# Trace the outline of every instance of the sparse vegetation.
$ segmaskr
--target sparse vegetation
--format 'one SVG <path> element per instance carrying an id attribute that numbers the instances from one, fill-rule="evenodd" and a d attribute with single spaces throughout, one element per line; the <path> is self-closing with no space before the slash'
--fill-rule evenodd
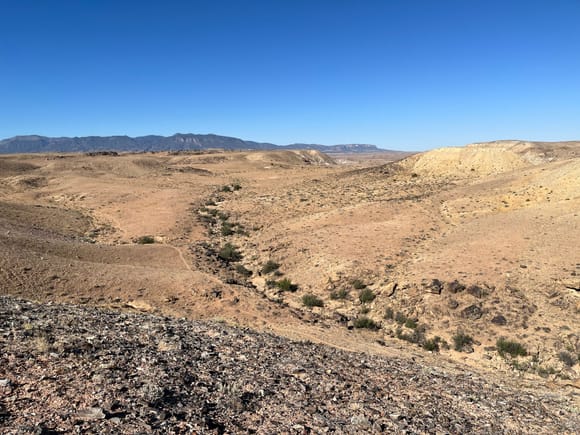
<path id="1" fill-rule="evenodd" d="M 515 341 L 505 339 L 502 337 L 497 340 L 496 345 L 499 354 L 503 357 L 510 355 L 511 357 L 526 356 L 528 353 L 525 347 L 521 344 Z"/>
<path id="2" fill-rule="evenodd" d="M 269 274 L 279 269 L 280 266 L 281 265 L 271 260 L 268 260 L 263 266 L 261 270 L 262 274 Z"/>
<path id="3" fill-rule="evenodd" d="M 283 279 L 275 282 L 275 286 L 279 288 L 281 291 L 288 292 L 294 292 L 298 290 L 298 285 L 292 283 L 290 279 L 286 278 Z"/>
<path id="4" fill-rule="evenodd" d="M 236 246 L 230 243 L 226 243 L 220 250 L 218 254 L 219 258 L 225 261 L 230 262 L 240 261 L 242 259 L 242 255 Z"/>
<path id="5" fill-rule="evenodd" d="M 359 295 L 359 299 L 361 303 L 369 303 L 373 301 L 376 297 L 375 293 L 370 289 L 366 288 L 361 291 Z"/>
<path id="6" fill-rule="evenodd" d="M 417 321 L 411 318 L 407 318 L 405 322 L 405 326 L 408 328 L 412 329 L 416 329 L 418 324 Z"/>
<path id="7" fill-rule="evenodd" d="M 559 352 L 558 357 L 566 366 L 570 367 L 574 366 L 577 362 L 577 359 L 570 353 L 566 351 L 563 351 Z"/>
<path id="8" fill-rule="evenodd" d="M 440 350 L 440 346 L 441 338 L 437 336 L 435 337 L 430 339 L 424 340 L 426 341 L 422 345 L 425 350 L 433 352 L 439 352 Z"/>
<path id="9" fill-rule="evenodd" d="M 348 293 L 346 289 L 343 288 L 343 289 L 336 290 L 331 292 L 330 295 L 330 299 L 333 300 L 343 300 L 347 298 L 348 297 Z"/>
<path id="10" fill-rule="evenodd" d="M 354 289 L 359 290 L 365 289 L 366 285 L 363 281 L 359 279 L 356 279 L 352 281 L 352 285 Z"/>
<path id="11" fill-rule="evenodd" d="M 454 350 L 460 352 L 464 351 L 466 347 L 470 346 L 474 343 L 473 337 L 461 331 L 458 331 L 452 338 L 454 345 Z"/>
<path id="12" fill-rule="evenodd" d="M 224 236 L 229 236 L 234 234 L 234 230 L 232 224 L 228 222 L 223 222 L 221 228 L 221 235 Z"/>
<path id="13" fill-rule="evenodd" d="M 379 329 L 379 325 L 373 320 L 370 318 L 365 316 L 361 316 L 354 320 L 353 324 L 355 328 L 360 329 L 369 329 L 374 330 Z"/>
<path id="14" fill-rule="evenodd" d="M 240 264 L 236 266 L 236 271 L 241 275 L 246 277 L 250 277 L 253 274 L 252 271 L 243 266 L 243 265 Z"/>
<path id="15" fill-rule="evenodd" d="M 403 329 L 399 327 L 396 332 L 396 338 L 413 343 L 421 345 L 425 344 L 425 334 L 426 328 L 423 326 L 415 328 L 411 333 L 406 333 Z"/>
<path id="16" fill-rule="evenodd" d="M 302 297 L 302 302 L 305 306 L 310 307 L 322 307 L 325 305 L 324 304 L 323 300 L 316 296 L 311 294 L 307 294 Z"/>
<path id="17" fill-rule="evenodd" d="M 402 313 L 401 312 L 397 312 L 394 318 L 397 323 L 403 325 L 407 321 L 407 317 Z"/>
<path id="18" fill-rule="evenodd" d="M 154 244 L 155 242 L 155 240 L 153 236 L 149 235 L 145 235 L 136 239 L 135 242 L 138 244 Z"/>
<path id="19" fill-rule="evenodd" d="M 394 311 L 391 307 L 387 307 L 385 311 L 385 313 L 384 318 L 390 320 L 394 319 L 395 312 Z"/>
<path id="20" fill-rule="evenodd" d="M 550 366 L 546 367 L 538 367 L 537 371 L 538 375 L 544 378 L 548 377 L 549 375 L 553 375 L 557 373 L 556 369 L 554 367 Z M 517 365 L 517 361 L 513 361 L 516 363 Z"/>

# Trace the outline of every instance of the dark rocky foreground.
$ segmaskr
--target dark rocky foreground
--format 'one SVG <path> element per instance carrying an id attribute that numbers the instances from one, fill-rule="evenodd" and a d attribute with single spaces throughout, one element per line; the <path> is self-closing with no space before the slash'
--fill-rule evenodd
<path id="1" fill-rule="evenodd" d="M 578 411 L 567 398 L 540 390 L 530 392 L 498 384 L 467 371 L 460 374 L 439 368 L 423 366 L 406 359 L 380 357 L 347 352 L 311 343 L 295 342 L 275 336 L 213 323 L 195 322 L 137 314 L 128 314 L 75 306 L 37 304 L 9 297 L 0 297 L 0 432 L 9 434 L 26 433 L 326 433 L 551 433 L 579 433 L 580 425 Z"/>

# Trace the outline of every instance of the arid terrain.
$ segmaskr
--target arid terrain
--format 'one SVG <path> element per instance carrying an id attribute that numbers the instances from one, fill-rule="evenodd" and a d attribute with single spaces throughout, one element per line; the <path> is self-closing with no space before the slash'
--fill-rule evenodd
<path id="1" fill-rule="evenodd" d="M 157 359 L 185 358 L 185 347 L 173 356 L 188 331 L 205 338 L 214 335 L 238 343 L 233 357 L 225 351 L 230 345 L 217 343 L 214 358 L 242 358 L 245 339 L 253 354 L 263 345 L 268 366 L 251 387 L 248 379 L 234 386 L 249 402 L 224 405 L 223 396 L 208 398 L 223 379 L 206 367 L 206 403 L 212 403 L 211 419 L 177 427 L 204 407 L 180 397 L 167 406 L 156 389 L 147 407 L 156 402 L 166 415 L 150 421 L 134 410 L 116 410 L 98 401 L 124 400 L 122 392 L 111 393 L 109 375 L 92 382 L 74 402 L 70 393 L 51 388 L 50 397 L 66 408 L 57 418 L 30 418 L 32 426 L 71 431 L 77 410 L 98 408 L 105 419 L 79 416 L 78 429 L 115 432 L 128 414 L 127 431 L 168 430 L 162 423 L 174 415 L 177 401 L 191 409 L 170 430 L 272 433 L 276 418 L 287 433 L 406 431 L 410 433 L 575 433 L 580 427 L 580 142 L 544 143 L 503 141 L 430 151 L 395 161 L 396 155 L 327 155 L 317 151 L 193 152 L 0 155 L 0 295 L 11 296 L 3 299 L 0 366 L 0 391 L 0 429 L 24 425 L 17 400 L 35 401 L 32 387 L 44 389 L 37 377 L 57 378 L 58 357 L 71 359 L 59 310 L 81 342 L 97 340 L 99 354 L 109 339 L 102 328 L 119 329 L 116 346 L 140 347 L 139 340 L 147 341 L 146 364 L 161 364 Z M 266 410 L 265 402 L 304 401 L 316 390 L 337 381 L 332 375 L 334 358 L 347 398 L 336 398 L 350 409 L 329 412 L 330 395 L 312 403 L 288 403 L 283 410 Z M 303 380 L 307 387 L 268 384 L 267 380 L 285 370 Z M 96 376 L 96 367 L 68 362 L 73 372 Z M 406 402 L 385 411 L 384 395 Z M 392 393 L 384 383 L 384 372 L 394 371 Z M 56 406 L 36 402 L 30 415 Z M 289 366 L 280 372 L 270 366 L 272 359 Z M 180 333 L 158 336 L 162 328 L 175 328 Z M 132 335 L 135 324 L 153 325 Z M 129 371 L 139 371 L 139 362 L 131 359 Z M 439 417 L 429 401 L 446 410 Z M 362 378 L 370 380 L 360 400 Z M 251 373 L 258 373 L 259 361 L 252 360 Z M 525 391 L 527 409 L 516 391 Z M 203 342 L 197 352 L 202 355 L 210 344 Z M 359 408 L 368 402 L 377 412 Z M 303 354 L 305 366 L 294 371 Z M 285 400 L 282 389 L 294 391 Z M 90 393 L 101 388 L 103 397 Z"/>

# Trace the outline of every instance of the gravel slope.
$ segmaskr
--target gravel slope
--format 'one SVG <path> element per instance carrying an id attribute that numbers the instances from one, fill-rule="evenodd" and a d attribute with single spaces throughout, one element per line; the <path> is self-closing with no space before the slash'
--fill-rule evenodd
<path id="1" fill-rule="evenodd" d="M 378 433 L 572 433 L 580 431 L 578 411 L 567 398 L 541 390 L 531 392 L 495 383 L 469 371 L 458 374 L 439 368 L 422 366 L 410 360 L 351 353 L 306 342 L 294 342 L 275 336 L 215 323 L 196 322 L 138 314 L 129 314 L 71 305 L 42 305 L 10 297 L 0 297 L 0 433 L 32 433 Z"/>

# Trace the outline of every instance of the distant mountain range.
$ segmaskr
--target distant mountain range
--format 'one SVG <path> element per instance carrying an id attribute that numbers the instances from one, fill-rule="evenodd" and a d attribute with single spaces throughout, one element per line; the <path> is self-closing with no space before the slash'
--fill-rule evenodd
<path id="1" fill-rule="evenodd" d="M 269 143 L 263 143 L 243 140 L 238 138 L 209 134 L 175 134 L 171 136 L 150 135 L 137 137 L 121 136 L 49 137 L 35 135 L 17 136 L 0 141 L 0 153 L 78 152 L 105 151 L 167 151 L 216 149 L 239 150 L 264 150 L 287 149 L 294 150 L 311 149 L 329 153 L 347 153 L 378 152 L 385 151 L 374 145 L 362 144 L 329 145 L 307 144 L 293 144 L 281 146 Z"/>

